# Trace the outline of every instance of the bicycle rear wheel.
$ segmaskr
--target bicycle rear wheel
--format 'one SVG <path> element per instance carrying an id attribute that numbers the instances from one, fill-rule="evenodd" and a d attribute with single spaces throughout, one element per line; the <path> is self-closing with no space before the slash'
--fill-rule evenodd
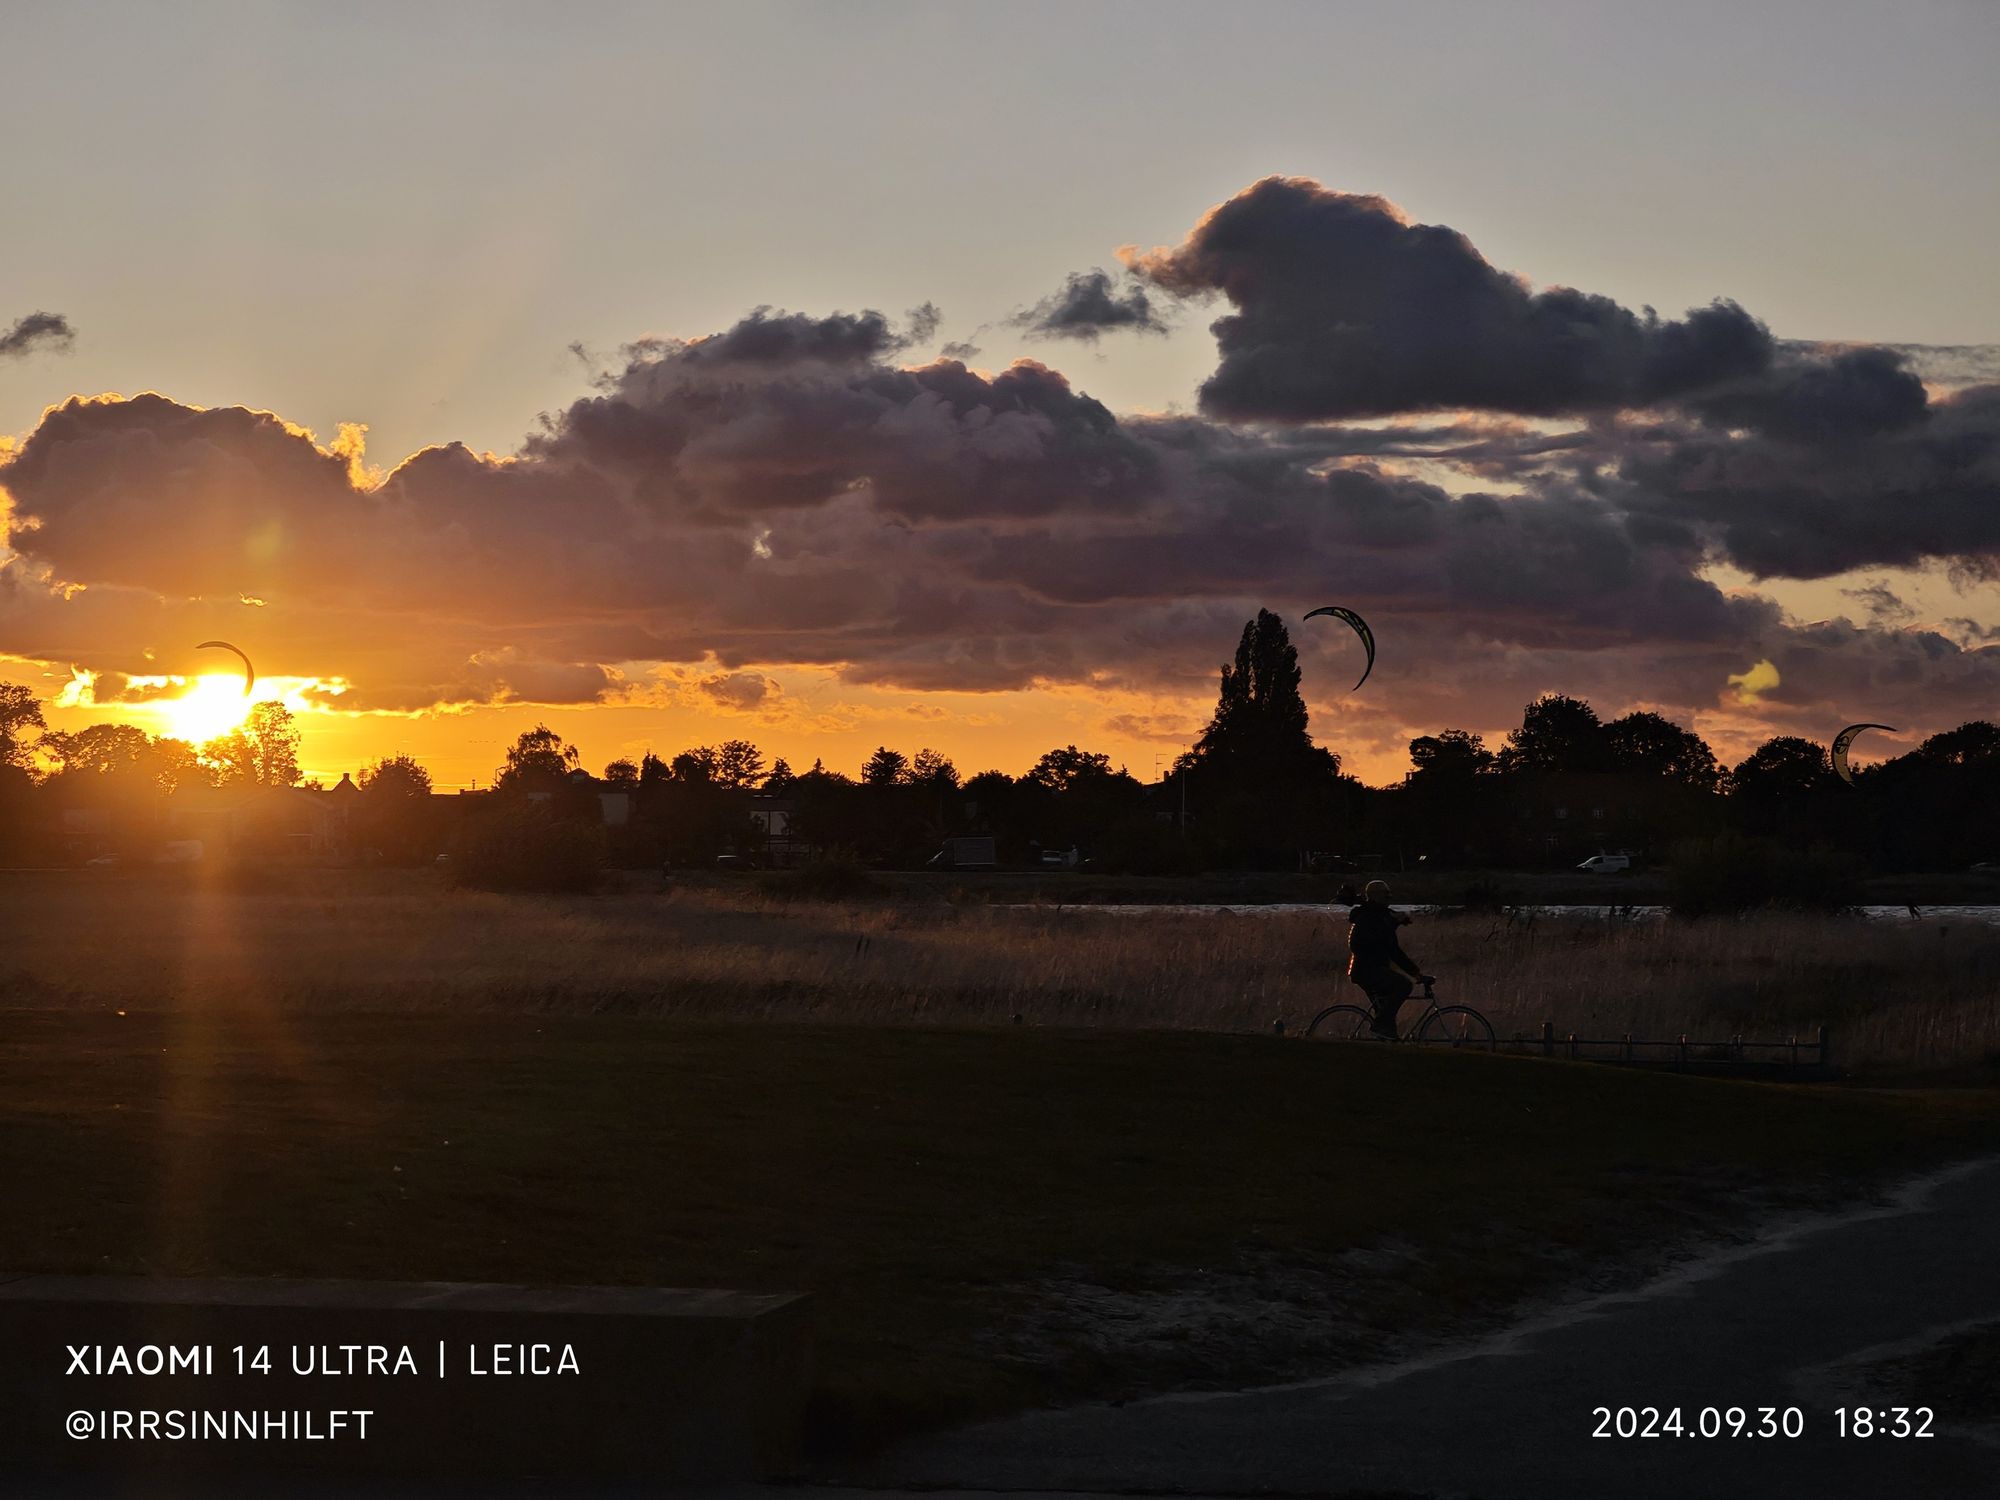
<path id="1" fill-rule="evenodd" d="M 1437 1009 L 1424 1019 L 1416 1038 L 1419 1044 L 1492 1051 L 1496 1048 L 1495 1034 L 1489 1022 L 1477 1011 L 1465 1006 L 1445 1006 Z"/>
<path id="2" fill-rule="evenodd" d="M 1310 1024 L 1304 1034 L 1307 1039 L 1333 1040 L 1385 1040 L 1372 1028 L 1373 1016 L 1367 1008 L 1349 1004 L 1338 1004 L 1323 1009 Z"/>

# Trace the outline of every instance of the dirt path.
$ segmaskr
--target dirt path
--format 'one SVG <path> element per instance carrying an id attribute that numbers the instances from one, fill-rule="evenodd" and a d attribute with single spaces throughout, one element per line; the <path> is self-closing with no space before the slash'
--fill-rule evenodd
<path id="1" fill-rule="evenodd" d="M 1380 1492 L 1527 1500 L 1574 1496 L 1858 1497 L 1992 1495 L 2000 1467 L 2000 1406 L 1989 1392 L 1950 1388 L 1955 1361 L 1924 1356 L 1971 1342 L 1986 1349 L 2000 1323 L 2000 1159 L 1984 1159 L 1912 1182 L 1877 1207 L 1778 1226 L 1751 1244 L 1710 1255 L 1631 1293 L 1599 1297 L 1454 1350 L 1310 1384 L 1031 1414 L 911 1444 L 866 1476 L 869 1484 L 947 1488 L 1200 1494 Z M 1803 1438 L 1592 1438 L 1595 1407 L 1679 1407 L 1691 1431 L 1705 1408 L 1800 1408 Z M 1836 1408 L 1938 1407 L 1932 1439 L 1836 1437 Z"/>

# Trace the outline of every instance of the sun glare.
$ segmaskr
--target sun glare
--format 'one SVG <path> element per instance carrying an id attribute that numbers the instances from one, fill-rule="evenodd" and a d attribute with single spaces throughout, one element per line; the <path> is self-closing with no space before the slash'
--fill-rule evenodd
<path id="1" fill-rule="evenodd" d="M 255 702 L 244 695 L 242 675 L 233 672 L 228 674 L 205 675 L 191 679 L 187 691 L 177 698 L 159 700 L 155 706 L 164 721 L 163 734 L 198 745 L 227 734 L 242 724 Z"/>

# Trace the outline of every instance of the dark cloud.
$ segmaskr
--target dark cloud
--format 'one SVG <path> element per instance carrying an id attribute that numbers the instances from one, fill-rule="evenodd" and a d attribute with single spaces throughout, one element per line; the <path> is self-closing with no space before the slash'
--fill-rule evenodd
<path id="1" fill-rule="evenodd" d="M 1966 617 L 1950 617 L 1944 623 L 1955 634 L 1961 645 L 1985 645 L 2000 642 L 2000 624 L 1985 625 Z"/>
<path id="2" fill-rule="evenodd" d="M 647 337 L 622 346 L 625 374 L 615 369 L 597 375 L 595 383 L 604 389 L 618 390 L 632 369 L 670 367 L 682 373 L 699 372 L 710 380 L 758 379 L 763 372 L 804 367 L 865 367 L 932 340 L 943 317 L 934 304 L 926 302 L 908 312 L 905 329 L 898 330 L 883 313 L 873 310 L 813 317 L 760 306 L 721 334 L 689 339 Z M 591 365 L 597 360 L 580 342 L 571 343 L 570 352 Z"/>
<path id="3" fill-rule="evenodd" d="M 856 314 L 837 313 L 821 318 L 778 312 L 762 306 L 723 333 L 677 345 L 674 353 L 686 362 L 707 366 L 741 364 L 776 366 L 810 361 L 840 365 L 870 362 L 909 346 L 910 338 L 895 331 L 883 314 L 871 310 Z"/>
<path id="4" fill-rule="evenodd" d="M 397 713 L 466 702 L 633 702 L 648 681 L 673 681 L 682 701 L 771 717 L 794 710 L 777 686 L 786 665 L 833 666 L 846 681 L 927 692 L 1069 687 L 1203 696 L 1243 620 L 1261 603 L 1295 613 L 1335 600 L 1368 614 L 1397 687 L 1393 709 L 1372 698 L 1344 708 L 1359 734 L 1393 738 L 1398 720 L 1493 727 L 1548 688 L 1679 712 L 1754 715 L 1801 730 L 1845 702 L 1897 723 L 1969 717 L 2000 688 L 2000 653 L 1909 625 L 1889 584 L 1863 586 L 1867 624 L 1801 625 L 1763 597 L 1720 589 L 1703 575 L 1716 558 L 1788 577 L 1944 557 L 1976 571 L 2000 556 L 2000 389 L 1975 387 L 1909 407 L 1906 362 L 1803 350 L 1651 413 L 1599 412 L 1571 425 L 1491 415 L 1259 427 L 1184 416 L 1121 419 L 1039 362 L 981 375 L 953 358 L 899 366 L 906 337 L 872 312 L 818 319 L 766 309 L 708 339 L 647 341 L 506 459 L 447 444 L 412 456 L 377 484 L 278 416 L 236 408 L 200 410 L 158 396 L 71 402 L 53 410 L 0 472 L 15 523 L 0 580 L 0 649 L 134 680 L 185 669 L 193 641 L 246 634 L 266 675 L 339 672 L 351 685 L 327 703 Z M 1297 628 L 1311 692 L 1332 696 L 1352 682 L 1351 639 Z M 1780 683 L 1755 706 L 1722 705 L 1728 677 L 1772 661 Z"/>
<path id="5" fill-rule="evenodd" d="M 461 702 L 491 702 L 520 701 L 554 704 L 585 704 L 600 701 L 623 682 L 619 673 L 596 662 L 570 662 L 534 657 L 520 647 L 511 645 L 473 653 L 456 679 L 454 698 Z"/>
<path id="6" fill-rule="evenodd" d="M 905 340 L 908 346 L 915 347 L 927 344 L 933 340 L 942 321 L 942 313 L 933 303 L 926 302 L 907 313 Z"/>
<path id="7" fill-rule="evenodd" d="M 1870 346 L 1900 357 L 1904 365 L 1925 381 L 1949 388 L 1970 385 L 2000 383 L 2000 344 L 1936 345 L 1891 343 Z M 1780 347 L 1797 353 L 1825 355 L 1837 351 L 1842 346 L 1802 341 L 1787 341 Z"/>
<path id="8" fill-rule="evenodd" d="M 749 712 L 761 707 L 776 696 L 779 687 L 774 680 L 758 672 L 731 672 L 711 675 L 698 681 L 694 687 L 710 705 L 738 712 Z"/>
<path id="9" fill-rule="evenodd" d="M 1025 360 L 990 378 L 948 358 L 907 370 L 887 365 L 880 321 L 860 326 L 844 315 L 823 321 L 763 310 L 725 334 L 694 342 L 632 346 L 626 369 L 604 383 L 604 394 L 576 402 L 530 442 L 528 453 L 544 461 L 590 467 L 630 482 L 634 499 L 651 511 L 689 521 L 736 524 L 744 514 L 819 505 L 864 484 L 883 509 L 909 519 L 1036 514 L 1077 504 L 1119 508 L 1135 503 L 1149 484 L 1154 456 L 1102 406 L 1045 365 Z M 725 350 L 758 349 L 754 364 Z M 858 351 L 836 360 L 822 353 L 827 348 Z"/>
<path id="10" fill-rule="evenodd" d="M 939 347 L 940 357 L 962 361 L 967 361 L 977 356 L 982 351 L 978 345 L 968 340 L 949 341 Z"/>
<path id="11" fill-rule="evenodd" d="M 1308 179 L 1265 178 L 1210 212 L 1180 246 L 1131 257 L 1133 268 L 1176 296 L 1221 292 L 1236 309 L 1213 324 L 1222 362 L 1201 389 L 1202 410 L 1229 420 L 1304 421 L 1447 408 L 1470 408 L 1545 415 L 1651 404 L 1763 370 L 1773 352 L 1769 331 L 1732 302 L 1719 301 L 1674 323 L 1634 313 L 1607 298 L 1560 287 L 1537 293 L 1489 264 L 1463 235 L 1446 227 L 1414 224 L 1383 198 L 1333 192 Z"/>
<path id="12" fill-rule="evenodd" d="M 74 329 L 63 315 L 38 311 L 20 318 L 5 332 L 0 334 L 0 357 L 22 357 L 38 351 L 66 351 L 74 345 Z"/>
<path id="13" fill-rule="evenodd" d="M 1007 320 L 1014 326 L 1025 330 L 1030 337 L 1075 339 L 1093 342 L 1105 333 L 1127 330 L 1159 334 L 1169 333 L 1169 327 L 1143 285 L 1128 280 L 1121 291 L 1113 276 L 1100 268 L 1069 275 L 1061 289 Z"/>
<path id="14" fill-rule="evenodd" d="M 137 586 L 175 594 L 264 594 L 300 568 L 338 567 L 352 556 L 347 537 L 366 547 L 368 502 L 351 487 L 346 460 L 321 450 L 272 414 L 236 408 L 198 409 L 148 393 L 128 400 L 71 400 L 48 412 L 0 477 L 35 530 L 14 545 L 50 565 L 63 582 Z"/>
<path id="15" fill-rule="evenodd" d="M 1721 556 L 1759 577 L 1817 578 L 1862 567 L 1908 565 L 1943 559 L 1968 577 L 1991 577 L 2000 558 L 2000 386 L 1969 387 L 1925 406 L 1921 420 L 1887 428 L 1863 426 L 1852 439 L 1832 440 L 1822 422 L 1781 405 L 1774 431 L 1724 432 L 1708 426 L 1663 424 L 1641 433 L 1608 431 L 1602 450 L 1612 468 L 1602 489 L 1606 500 L 1631 513 L 1700 529 Z M 1839 378 L 1819 383 L 1836 411 L 1853 400 L 1850 384 Z M 1865 395 L 1859 409 L 1876 409 Z"/>
<path id="16" fill-rule="evenodd" d="M 1885 348 L 1867 347 L 1836 352 L 1828 359 L 1813 353 L 1792 355 L 1761 377 L 1728 386 L 1692 401 L 1692 407 L 1715 426 L 1752 429 L 1767 436 L 1800 443 L 1854 444 L 1922 422 L 1928 414 L 1928 396 L 1922 380 L 1907 368 L 1904 356 Z"/>
<path id="17" fill-rule="evenodd" d="M 1258 595 L 1324 603 L 1333 599 L 1389 618 L 1438 617 L 1471 637 L 1577 650 L 1739 641 L 1774 625 L 1776 611 L 1765 601 L 1731 597 L 1697 575 L 1703 557 L 1698 545 L 1664 546 L 1640 536 L 1617 513 L 1581 494 L 1554 492 L 1539 497 L 1455 496 L 1434 485 L 1354 466 L 1317 473 L 1301 465 L 1279 476 L 1195 467 L 1178 476 L 1170 500 L 1137 522 L 1108 525 L 1070 517 L 989 537 L 974 562 L 980 578 L 1019 586 L 1058 606 L 1166 606 L 1177 600 Z"/>
<path id="18" fill-rule="evenodd" d="M 1918 613 L 1883 579 L 1875 579 L 1863 585 L 1842 589 L 1843 596 L 1854 600 L 1863 607 L 1871 621 L 1891 626 L 1904 625 L 1916 619 Z"/>

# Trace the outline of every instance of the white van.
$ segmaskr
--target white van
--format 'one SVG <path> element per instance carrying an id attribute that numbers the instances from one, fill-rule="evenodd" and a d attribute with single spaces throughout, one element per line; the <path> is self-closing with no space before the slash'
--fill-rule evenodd
<path id="1" fill-rule="evenodd" d="M 1579 871 L 1597 874 L 1608 874 L 1624 872 L 1630 869 L 1632 861 L 1628 854 L 1607 854 L 1601 853 L 1587 858 L 1576 867 Z"/>

